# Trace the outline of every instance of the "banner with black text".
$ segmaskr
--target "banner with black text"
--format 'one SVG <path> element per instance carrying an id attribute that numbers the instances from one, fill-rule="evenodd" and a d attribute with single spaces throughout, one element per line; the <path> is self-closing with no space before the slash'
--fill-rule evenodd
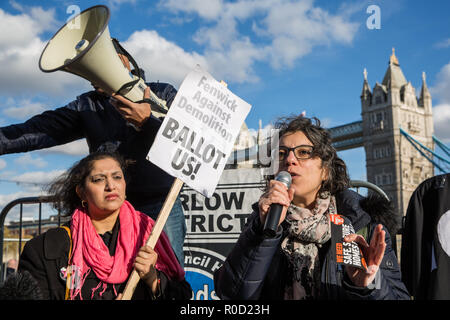
<path id="1" fill-rule="evenodd" d="M 184 247 L 186 279 L 192 287 L 194 300 L 214 300 L 218 299 L 214 289 L 213 278 L 214 273 L 223 263 L 239 237 L 252 211 L 252 204 L 258 201 L 263 191 L 264 183 L 261 169 L 255 168 L 225 169 L 211 198 L 207 198 L 190 188 L 185 186 L 180 194 L 186 221 L 187 231 Z"/>
<path id="2" fill-rule="evenodd" d="M 212 196 L 235 142 L 236 138 L 245 119 L 251 108 L 249 104 L 234 94 L 224 85 L 216 80 L 209 74 L 198 67 L 186 76 L 160 128 L 148 155 L 148 159 L 163 170 L 182 181 L 190 187 L 208 198 Z"/>

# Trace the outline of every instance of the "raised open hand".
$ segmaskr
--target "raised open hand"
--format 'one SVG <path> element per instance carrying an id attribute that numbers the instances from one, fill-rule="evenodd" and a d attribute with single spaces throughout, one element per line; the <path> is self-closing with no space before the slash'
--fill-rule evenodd
<path id="1" fill-rule="evenodd" d="M 382 228 L 382 224 L 378 224 L 375 229 L 369 244 L 366 241 L 363 236 L 356 234 L 347 235 L 344 239 L 344 241 L 349 242 L 355 241 L 359 246 L 362 252 L 364 258 L 367 264 L 367 270 L 363 270 L 355 267 L 346 267 L 347 274 L 355 286 L 362 287 L 367 287 L 374 279 L 384 256 L 386 246 L 385 237 L 385 232 Z"/>

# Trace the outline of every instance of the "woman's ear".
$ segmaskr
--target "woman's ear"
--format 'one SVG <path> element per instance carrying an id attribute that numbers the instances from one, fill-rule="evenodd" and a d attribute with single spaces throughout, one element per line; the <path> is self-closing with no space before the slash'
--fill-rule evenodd
<path id="1" fill-rule="evenodd" d="M 324 182 L 328 181 L 329 177 L 330 171 L 328 167 L 323 167 L 322 170 L 322 182 Z"/>
<path id="2" fill-rule="evenodd" d="M 82 189 L 79 185 L 77 185 L 75 190 L 78 196 L 81 200 L 85 200 L 83 199 L 84 197 L 84 193 Z"/>

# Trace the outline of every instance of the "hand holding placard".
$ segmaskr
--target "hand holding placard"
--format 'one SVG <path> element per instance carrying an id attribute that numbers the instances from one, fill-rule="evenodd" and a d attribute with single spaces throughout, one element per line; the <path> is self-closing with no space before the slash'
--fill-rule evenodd
<path id="1" fill-rule="evenodd" d="M 159 214 L 147 244 L 153 248 L 155 247 L 174 202 L 180 191 L 183 183 L 207 197 L 212 197 L 240 129 L 251 107 L 248 103 L 236 96 L 224 85 L 216 81 L 211 75 L 197 67 L 184 80 L 158 132 L 147 158 L 153 163 L 176 178 Z M 131 299 L 140 277 L 137 272 L 133 271 L 128 281 L 121 300 Z"/>

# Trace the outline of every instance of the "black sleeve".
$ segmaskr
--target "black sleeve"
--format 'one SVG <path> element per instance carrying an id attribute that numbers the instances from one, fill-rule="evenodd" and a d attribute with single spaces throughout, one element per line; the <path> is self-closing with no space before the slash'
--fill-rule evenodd
<path id="1" fill-rule="evenodd" d="M 191 299 L 192 295 L 192 290 L 188 282 L 184 279 L 180 281 L 175 280 L 171 280 L 161 271 L 157 270 L 159 281 L 160 279 L 159 288 L 160 292 L 155 296 L 150 288 L 144 281 L 140 280 L 137 285 L 134 294 L 133 292 L 132 300 L 187 300 Z"/>
<path id="2" fill-rule="evenodd" d="M 260 221 L 258 213 L 254 212 L 248 219 L 248 222 L 231 252 L 227 257 L 224 263 L 214 274 L 214 285 L 217 295 L 224 300 L 236 299 L 241 300 L 256 300 L 260 298 L 261 291 L 263 287 L 266 276 L 275 254 L 279 246 L 282 236 L 282 227 L 279 226 L 276 237 L 272 238 L 265 238 L 263 232 L 263 228 Z"/>
<path id="3" fill-rule="evenodd" d="M 184 278 L 180 281 L 175 280 L 171 280 L 161 271 L 159 271 L 160 284 L 161 294 L 159 299 L 164 300 L 187 300 L 191 299 L 192 295 L 192 290 L 190 285 Z"/>
<path id="4" fill-rule="evenodd" d="M 36 282 L 42 294 L 42 298 L 46 300 L 50 299 L 50 290 L 47 279 L 47 271 L 43 259 L 43 245 L 38 241 L 42 238 L 36 238 L 27 242 L 20 257 L 18 269 L 18 272 L 23 272 L 28 271 Z"/>
<path id="5" fill-rule="evenodd" d="M 423 231 L 430 230 L 426 225 L 430 223 L 423 218 L 425 217 L 423 198 L 426 193 L 426 184 L 421 184 L 413 193 L 410 199 L 405 218 L 405 224 L 402 233 L 401 262 L 402 279 L 410 293 L 417 298 L 417 296 L 427 296 L 419 291 L 421 279 L 427 279 L 429 275 L 431 256 L 431 236 Z"/>
<path id="6" fill-rule="evenodd" d="M 158 83 L 148 83 L 152 92 L 156 94 L 159 98 L 165 100 L 167 106 L 169 109 L 177 93 L 177 90 L 171 85 L 167 83 L 162 83 L 156 82 Z"/>
<path id="7" fill-rule="evenodd" d="M 69 106 L 78 103 L 75 101 L 65 107 L 62 107 L 55 110 L 45 112 L 35 116 L 23 123 L 19 124 L 15 124 L 0 128 L 0 155 L 11 153 L 24 152 L 51 147 L 67 143 L 85 137 L 81 127 L 79 113 Z"/>
<path id="8" fill-rule="evenodd" d="M 162 123 L 162 121 L 151 114 L 149 118 L 145 121 L 140 130 L 146 134 L 144 135 L 150 139 L 150 141 L 149 145 L 151 145 Z"/>

